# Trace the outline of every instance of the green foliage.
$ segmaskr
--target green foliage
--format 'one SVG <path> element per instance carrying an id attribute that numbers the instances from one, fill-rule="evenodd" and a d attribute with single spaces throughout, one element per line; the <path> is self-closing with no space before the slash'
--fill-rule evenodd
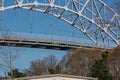
<path id="1" fill-rule="evenodd" d="M 102 57 L 102 59 L 98 60 L 95 61 L 95 64 L 92 65 L 90 69 L 90 74 L 92 77 L 96 77 L 100 80 L 111 80 L 112 78 L 109 72 L 109 69 L 107 64 L 108 52 L 103 52 Z"/>
<path id="2" fill-rule="evenodd" d="M 47 74 L 70 74 L 83 76 L 87 76 L 96 77 L 100 79 L 98 80 L 111 80 L 111 75 L 112 74 L 113 77 L 116 74 L 117 74 L 118 78 L 119 76 L 119 71 L 117 72 L 116 70 L 118 69 L 115 67 L 119 67 L 120 56 L 119 52 L 120 54 L 120 47 L 113 49 L 111 54 L 111 49 L 108 53 L 108 51 L 104 51 L 104 53 L 102 50 L 96 49 L 88 49 L 84 48 L 76 49 L 71 52 L 70 52 L 64 56 L 60 62 L 56 62 L 58 61 L 54 55 L 51 55 L 46 57 L 42 60 L 40 60 L 32 61 L 31 67 L 29 69 L 27 73 L 28 76 L 40 75 Z M 111 65 L 110 63 L 115 63 Z M 110 73 L 108 72 L 111 72 L 111 74 Z M 109 61 L 109 65 L 108 63 Z M 115 73 L 116 71 L 117 73 Z M 113 68 L 110 68 L 111 67 Z"/>
<path id="3" fill-rule="evenodd" d="M 59 65 L 57 65 L 56 68 L 56 74 L 61 73 L 62 69 L 63 68 Z"/>
<path id="4" fill-rule="evenodd" d="M 48 68 L 49 73 L 51 74 L 55 74 L 56 70 L 52 68 Z"/>
<path id="5" fill-rule="evenodd" d="M 17 69 L 13 69 L 15 70 L 12 70 L 13 74 L 13 77 L 16 78 L 25 77 L 25 74 L 21 72 Z M 11 76 L 11 74 L 12 73 L 8 72 L 8 76 Z"/>
<path id="6" fill-rule="evenodd" d="M 60 74 L 62 69 L 60 65 L 57 65 L 54 69 L 52 68 L 48 68 L 49 73 L 52 74 Z"/>
<path id="7" fill-rule="evenodd" d="M 59 73 L 57 72 L 61 69 L 60 68 L 56 66 L 57 62 L 57 60 L 55 56 L 54 55 L 50 55 L 46 57 L 41 60 L 39 59 L 31 61 L 31 64 L 29 69 L 25 69 L 27 70 L 25 72 L 27 76 L 36 76 L 46 74 L 52 74 Z M 59 70 L 58 71 L 58 69 L 59 69 Z"/>
<path id="8" fill-rule="evenodd" d="M 89 72 L 90 72 L 90 68 L 94 63 L 96 59 L 100 59 L 101 57 L 101 50 L 95 49 L 81 48 L 77 49 L 75 49 L 75 50 L 71 52 L 73 53 L 69 53 L 68 57 L 67 55 L 66 68 L 67 72 L 70 74 L 84 76 L 88 76 Z"/>

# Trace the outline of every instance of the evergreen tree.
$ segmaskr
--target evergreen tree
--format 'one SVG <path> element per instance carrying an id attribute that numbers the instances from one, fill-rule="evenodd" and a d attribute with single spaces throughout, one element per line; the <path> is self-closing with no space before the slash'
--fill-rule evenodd
<path id="1" fill-rule="evenodd" d="M 59 65 L 57 65 L 54 69 L 52 68 L 48 68 L 49 73 L 52 74 L 60 74 L 62 70 L 61 66 Z"/>
<path id="2" fill-rule="evenodd" d="M 13 72 L 13 77 L 16 78 L 25 77 L 25 74 L 21 72 L 17 69 L 12 70 Z M 12 73 L 8 72 L 8 76 L 11 76 L 11 74 Z"/>
<path id="3" fill-rule="evenodd" d="M 102 55 L 102 59 L 98 60 L 95 61 L 95 64 L 92 65 L 90 69 L 90 73 L 91 77 L 97 77 L 98 79 L 99 80 L 111 80 L 112 78 L 109 72 L 109 68 L 107 64 L 108 52 L 104 52 Z"/>

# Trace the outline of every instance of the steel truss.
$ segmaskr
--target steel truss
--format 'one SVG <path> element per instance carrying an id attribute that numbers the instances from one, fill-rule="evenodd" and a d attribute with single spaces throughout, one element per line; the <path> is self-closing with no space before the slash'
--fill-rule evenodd
<path id="1" fill-rule="evenodd" d="M 26 9 L 33 10 L 41 12 L 52 15 L 58 18 L 63 20 L 79 30 L 91 40 L 97 45 L 104 44 L 104 46 L 108 47 L 112 42 L 114 42 L 118 45 L 119 45 L 120 33 L 120 16 L 106 4 L 101 0 L 11 0 L 12 2 L 12 4 L 8 4 L 7 0 L 1 0 L 0 5 L 0 11 L 4 11 L 4 10 L 16 8 L 21 8 Z"/>

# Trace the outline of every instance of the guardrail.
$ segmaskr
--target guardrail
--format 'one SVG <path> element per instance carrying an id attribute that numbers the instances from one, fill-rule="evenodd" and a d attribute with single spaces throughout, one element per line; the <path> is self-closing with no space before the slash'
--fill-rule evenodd
<path id="1" fill-rule="evenodd" d="M 98 46 L 94 45 L 95 44 L 89 43 L 92 41 L 81 38 L 80 39 L 76 38 L 67 37 L 61 36 L 45 35 L 41 34 L 43 35 L 39 34 L 35 34 L 25 33 L 11 32 L 0 32 L 0 39 L 3 40 L 12 40 L 27 41 L 42 42 L 57 43 L 71 44 L 75 45 L 90 46 L 94 47 L 98 47 Z M 103 48 L 105 47 L 103 46 L 99 46 L 99 47 Z"/>

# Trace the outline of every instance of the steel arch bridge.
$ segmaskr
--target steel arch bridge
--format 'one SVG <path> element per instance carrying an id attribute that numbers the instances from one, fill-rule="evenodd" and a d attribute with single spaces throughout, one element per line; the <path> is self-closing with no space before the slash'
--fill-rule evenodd
<path id="1" fill-rule="evenodd" d="M 114 42 L 115 44 L 119 45 L 120 33 L 120 17 L 117 13 L 101 0 L 9 0 L 11 1 L 10 5 L 7 0 L 1 0 L 0 3 L 0 11 L 4 11 L 8 9 L 20 8 L 24 9 L 33 10 L 40 12 L 42 12 L 46 14 L 49 14 L 63 20 L 71 25 L 80 31 L 91 40 L 95 44 L 99 46 L 100 43 L 101 45 L 101 41 L 106 47 L 108 46 L 112 43 Z"/>

